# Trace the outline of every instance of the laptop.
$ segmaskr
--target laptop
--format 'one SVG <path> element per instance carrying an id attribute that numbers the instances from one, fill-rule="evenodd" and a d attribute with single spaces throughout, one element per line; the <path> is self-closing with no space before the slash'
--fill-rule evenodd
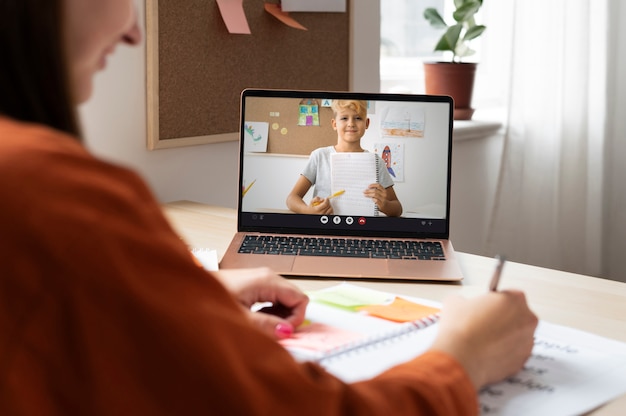
<path id="1" fill-rule="evenodd" d="M 241 93 L 239 174 L 237 231 L 219 265 L 222 269 L 266 266 L 285 276 L 331 278 L 455 281 L 463 279 L 449 236 L 453 100 L 446 96 L 294 90 L 246 89 Z M 319 148 L 328 148 L 330 153 L 330 189 L 319 181 L 308 189 L 302 200 L 307 205 L 315 204 L 316 185 L 321 190 L 317 196 L 331 203 L 331 212 L 318 215 L 297 213 L 287 207 L 287 198 L 308 164 L 311 152 Z M 332 152 L 339 136 L 333 125 L 333 101 L 358 100 L 366 106 L 369 124 L 361 140 L 362 153 Z M 393 189 L 402 207 L 401 215 L 387 215 L 361 190 L 372 180 L 369 172 L 378 168 L 373 181 L 391 178 Z M 350 185 L 359 180 L 366 180 L 366 185 Z"/>

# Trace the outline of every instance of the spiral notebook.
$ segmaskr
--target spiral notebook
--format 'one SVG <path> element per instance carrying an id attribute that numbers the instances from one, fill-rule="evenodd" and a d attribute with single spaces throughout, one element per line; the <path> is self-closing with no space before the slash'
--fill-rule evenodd
<path id="1" fill-rule="evenodd" d="M 307 315 L 305 323 L 299 327 L 292 338 L 281 341 L 282 345 L 299 361 L 315 361 L 346 381 L 355 381 L 372 377 L 390 367 L 408 360 L 423 352 L 432 342 L 436 333 L 436 323 L 438 319 L 439 305 L 429 300 L 398 297 L 391 294 L 372 290 L 347 283 L 343 283 L 323 290 L 308 293 L 312 301 L 307 308 Z"/>
<path id="2" fill-rule="evenodd" d="M 354 152 L 344 152 L 330 154 L 331 176 L 331 190 L 332 196 L 340 193 L 340 197 L 334 198 L 330 201 L 335 215 L 343 215 L 376 216 L 379 214 L 377 205 L 370 199 L 363 195 L 363 190 L 368 188 L 372 183 L 376 183 L 378 173 L 377 154 L 366 152 L 352 153 Z"/>
<path id="3" fill-rule="evenodd" d="M 438 330 L 438 303 L 414 297 L 402 297 L 343 282 L 325 289 L 308 293 L 311 301 L 308 305 L 305 323 L 297 329 L 293 337 L 279 342 L 298 360 L 317 362 L 328 371 L 346 382 L 354 382 L 369 379 L 396 365 L 416 357 L 428 349 L 433 342 Z M 606 402 L 626 393 L 626 344 L 572 328 L 541 321 L 535 333 L 535 343 L 532 354 L 520 372 L 503 381 L 484 387 L 479 394 L 481 415 L 548 415 L 553 416 L 583 414 L 596 408 Z"/>

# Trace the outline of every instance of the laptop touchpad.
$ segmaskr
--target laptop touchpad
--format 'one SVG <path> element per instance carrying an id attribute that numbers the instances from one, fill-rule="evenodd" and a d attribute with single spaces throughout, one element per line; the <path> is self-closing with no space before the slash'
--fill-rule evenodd
<path id="1" fill-rule="evenodd" d="M 336 257 L 297 256 L 293 265 L 292 274 L 311 276 L 335 277 L 339 276 L 346 277 L 383 277 L 388 276 L 387 260 L 383 259 L 359 259 Z"/>

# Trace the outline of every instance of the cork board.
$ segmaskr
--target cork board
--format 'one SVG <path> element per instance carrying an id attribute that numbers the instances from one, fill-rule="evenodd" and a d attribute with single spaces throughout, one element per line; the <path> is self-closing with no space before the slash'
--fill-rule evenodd
<path id="1" fill-rule="evenodd" d="M 243 6 L 252 35 L 229 34 L 224 24 L 215 1 L 197 0 L 146 0 L 148 148 L 153 149 L 192 145 L 238 139 L 240 92 L 246 88 L 268 88 L 347 91 L 349 87 L 349 66 L 350 24 L 349 13 L 293 13 L 290 15 L 309 30 L 304 31 L 289 27 L 265 11 L 263 0 L 243 0 Z"/>
<path id="2" fill-rule="evenodd" d="M 330 107 L 319 107 L 319 125 L 311 126 L 299 125 L 299 107 L 300 99 L 288 98 L 273 98 L 269 100 L 262 97 L 248 97 L 246 101 L 246 116 L 244 121 L 269 122 L 269 129 L 267 145 L 267 153 L 297 155 L 309 155 L 314 149 L 337 144 L 337 134 L 330 123 L 334 113 Z M 301 97 L 305 100 L 309 97 Z"/>

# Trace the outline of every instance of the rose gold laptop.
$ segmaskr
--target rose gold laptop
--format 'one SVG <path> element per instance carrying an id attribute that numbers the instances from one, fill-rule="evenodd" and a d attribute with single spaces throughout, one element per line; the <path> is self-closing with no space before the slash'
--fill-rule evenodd
<path id="1" fill-rule="evenodd" d="M 243 91 L 241 99 L 240 152 L 238 231 L 220 263 L 221 268 L 269 267 L 286 276 L 338 278 L 456 281 L 463 279 L 449 236 L 453 103 L 450 97 L 440 96 L 312 91 L 247 89 Z M 287 196 L 307 167 L 311 152 L 319 148 L 329 148 L 328 172 L 330 187 L 321 180 L 312 186 L 303 199 L 308 205 L 318 189 L 320 198 L 332 196 L 333 213 L 329 215 L 296 214 L 288 209 L 286 202 Z M 331 125 L 333 100 L 360 100 L 366 102 L 369 125 L 360 142 L 366 153 L 337 153 L 330 150 L 337 142 L 337 133 Z M 394 190 L 403 208 L 401 216 L 385 216 L 373 202 L 362 195 L 363 182 L 370 183 L 374 181 L 392 180 Z"/>

